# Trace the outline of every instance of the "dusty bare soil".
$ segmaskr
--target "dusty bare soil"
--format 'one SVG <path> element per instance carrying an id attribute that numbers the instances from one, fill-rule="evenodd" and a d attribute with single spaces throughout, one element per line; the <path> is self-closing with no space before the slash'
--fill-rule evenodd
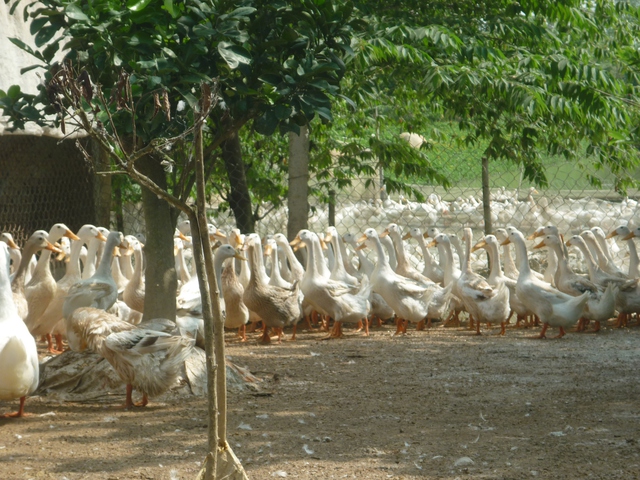
<path id="1" fill-rule="evenodd" d="M 260 391 L 229 394 L 229 441 L 252 479 L 292 478 L 303 479 L 401 479 L 625 479 L 640 478 L 640 406 L 638 376 L 640 368 L 640 328 L 606 329 L 597 334 L 570 333 L 564 339 L 532 340 L 533 330 L 509 328 L 505 337 L 497 337 L 498 328 L 477 337 L 467 330 L 439 327 L 394 338 L 392 325 L 372 330 L 369 339 L 348 329 L 343 340 L 321 341 L 321 332 L 301 332 L 297 341 L 259 347 L 253 339 L 240 345 L 229 332 L 228 356 L 262 379 Z M 193 479 L 200 468 L 206 445 L 206 414 L 204 398 L 166 395 L 142 409 L 124 411 L 112 408 L 123 401 L 123 392 L 84 402 L 62 402 L 51 396 L 29 398 L 27 406 L 30 418 L 0 420 L 0 479 Z M 0 402 L 0 411 L 14 410 L 16 403 Z"/>

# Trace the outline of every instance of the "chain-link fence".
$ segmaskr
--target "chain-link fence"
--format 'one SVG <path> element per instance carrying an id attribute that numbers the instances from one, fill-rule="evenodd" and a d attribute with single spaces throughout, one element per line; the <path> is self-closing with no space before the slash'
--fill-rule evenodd
<path id="1" fill-rule="evenodd" d="M 425 201 L 419 202 L 399 194 L 386 194 L 379 176 L 354 179 L 348 187 L 336 188 L 332 197 L 334 206 L 310 197 L 309 230 L 323 233 L 329 225 L 334 224 L 342 235 L 348 232 L 358 235 L 369 227 L 382 231 L 389 223 L 397 223 L 402 229 L 436 227 L 442 231 L 461 235 L 463 227 L 471 226 L 477 239 L 485 232 L 485 217 L 489 215 L 492 229 L 513 225 L 528 235 L 541 225 L 553 224 L 565 235 L 578 233 L 587 228 L 600 227 L 607 233 L 619 225 L 640 226 L 640 215 L 636 191 L 629 192 L 629 197 L 623 197 L 615 191 L 613 176 L 603 171 L 594 171 L 587 159 L 583 162 L 569 161 L 559 158 L 548 158 L 543 160 L 549 188 L 538 189 L 524 179 L 522 168 L 507 161 L 491 161 L 488 165 L 488 183 L 490 195 L 490 210 L 485 214 L 483 199 L 482 158 L 450 145 L 434 149 L 428 153 L 432 163 L 451 180 L 453 186 L 446 190 L 440 186 L 413 184 L 424 195 Z M 269 211 L 267 215 L 255 224 L 255 230 L 263 237 L 281 232 L 286 234 L 288 218 L 286 201 L 280 206 L 263 205 L 262 211 Z M 220 229 L 227 231 L 236 226 L 232 211 L 221 207 L 224 203 L 220 197 L 213 197 L 210 203 L 210 219 Z M 125 234 L 144 230 L 140 204 L 124 206 Z M 628 260 L 626 247 L 610 239 L 611 250 L 621 264 Z M 415 264 L 421 264 L 421 256 L 414 241 L 409 243 L 410 256 Z M 602 185 L 596 189 L 589 180 L 589 175 L 594 175 Z M 572 261 L 580 260 L 580 254 L 572 252 Z M 316 180 L 312 176 L 308 182 L 312 187 Z"/>

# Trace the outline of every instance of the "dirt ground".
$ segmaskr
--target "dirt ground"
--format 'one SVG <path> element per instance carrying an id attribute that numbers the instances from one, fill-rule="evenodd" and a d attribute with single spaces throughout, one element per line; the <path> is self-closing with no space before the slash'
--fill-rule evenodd
<path id="1" fill-rule="evenodd" d="M 227 352 L 233 361 L 262 379 L 260 391 L 229 394 L 229 442 L 252 479 L 292 478 L 301 479 L 424 479 L 640 479 L 640 406 L 638 376 L 640 369 L 640 328 L 606 329 L 597 334 L 570 333 L 562 339 L 537 340 L 529 339 L 537 330 L 508 328 L 506 337 L 498 337 L 496 328 L 479 337 L 464 328 L 435 328 L 394 338 L 394 326 L 375 328 L 368 339 L 348 328 L 344 340 L 321 341 L 322 332 L 302 332 L 296 341 L 259 347 L 254 336 L 247 344 L 239 344 L 230 332 Z M 62 402 L 51 396 L 31 397 L 27 402 L 28 419 L 0 419 L 0 479 L 193 479 L 202 465 L 206 444 L 206 407 L 204 398 L 166 395 L 145 408 L 127 411 L 112 408 L 123 401 L 124 391 L 86 402 Z M 18 402 L 0 402 L 0 411 L 14 410 Z"/>

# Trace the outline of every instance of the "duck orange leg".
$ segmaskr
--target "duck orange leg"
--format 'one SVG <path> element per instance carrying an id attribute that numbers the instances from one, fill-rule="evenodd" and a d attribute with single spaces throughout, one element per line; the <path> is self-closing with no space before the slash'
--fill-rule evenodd
<path id="1" fill-rule="evenodd" d="M 543 326 L 542 330 L 538 336 L 532 338 L 542 339 L 546 339 L 546 330 L 548 329 L 549 325 L 548 323 L 544 323 Z"/>
<path id="2" fill-rule="evenodd" d="M 246 332 L 246 324 L 238 328 L 238 337 L 239 337 L 241 342 L 245 342 L 247 341 Z"/>
<path id="3" fill-rule="evenodd" d="M 120 406 L 120 408 L 129 409 L 135 406 L 132 397 L 133 388 L 131 384 L 127 384 L 126 387 L 126 395 L 125 402 L 124 404 Z"/>
<path id="4" fill-rule="evenodd" d="M 364 327 L 363 324 L 362 320 L 359 320 L 357 324 L 356 325 L 356 333 L 362 331 L 363 327 Z"/>
<path id="5" fill-rule="evenodd" d="M 149 402 L 147 395 L 144 393 L 141 401 L 133 404 L 136 407 L 145 407 Z"/>
<path id="6" fill-rule="evenodd" d="M 329 336 L 323 338 L 322 340 L 336 339 L 339 338 L 343 337 L 342 326 L 342 322 L 340 322 L 336 321 L 333 327 Z"/>
<path id="7" fill-rule="evenodd" d="M 50 333 L 45 335 L 46 340 L 47 344 L 47 351 L 52 354 L 58 354 L 62 353 L 62 351 L 55 348 L 54 349 L 52 336 Z"/>
<path id="8" fill-rule="evenodd" d="M 482 335 L 482 333 L 480 331 L 480 324 L 481 322 L 479 320 L 475 322 L 476 331 L 476 335 Z M 470 316 L 470 326 L 473 327 L 473 318 L 474 317 Z"/>
<path id="9" fill-rule="evenodd" d="M 297 324 L 296 322 L 293 326 L 292 338 L 291 336 L 290 341 L 294 341 L 296 340 Z"/>
<path id="10" fill-rule="evenodd" d="M 13 413 L 4 414 L 0 415 L 0 418 L 21 418 L 27 416 L 24 411 L 26 396 L 22 396 L 24 397 L 20 397 L 20 403 L 19 408 L 17 412 Z"/>
<path id="11" fill-rule="evenodd" d="M 403 333 L 403 325 L 404 321 L 402 318 L 398 317 L 396 317 L 396 324 L 397 328 L 395 334 L 394 332 L 394 336 L 398 335 L 402 333 Z"/>
<path id="12" fill-rule="evenodd" d="M 566 333 L 563 327 L 561 325 L 559 328 L 559 334 L 552 338 L 562 338 Z"/>
<path id="13" fill-rule="evenodd" d="M 365 336 L 369 337 L 369 320 L 368 318 L 364 318 L 363 321 L 365 329 L 364 337 Z"/>
<path id="14" fill-rule="evenodd" d="M 58 333 L 59 334 L 55 334 L 54 337 L 56 341 L 56 350 L 58 350 L 61 354 L 65 350 L 63 342 L 62 334 Z"/>
<path id="15" fill-rule="evenodd" d="M 594 323 L 594 328 L 593 332 L 596 333 L 600 331 L 601 325 L 600 321 L 598 320 L 597 319 Z"/>
<path id="16" fill-rule="evenodd" d="M 417 323 L 416 328 L 417 331 L 421 331 L 425 329 L 425 323 L 426 323 L 424 319 Z"/>
<path id="17" fill-rule="evenodd" d="M 506 334 L 506 326 L 508 322 L 508 320 L 505 322 L 501 322 L 501 330 L 500 335 L 503 336 Z"/>
<path id="18" fill-rule="evenodd" d="M 263 321 L 264 326 L 263 329 L 263 333 L 261 337 L 259 338 L 258 343 L 265 344 L 269 344 L 271 343 L 271 339 L 269 335 L 268 329 L 269 327 Z"/>

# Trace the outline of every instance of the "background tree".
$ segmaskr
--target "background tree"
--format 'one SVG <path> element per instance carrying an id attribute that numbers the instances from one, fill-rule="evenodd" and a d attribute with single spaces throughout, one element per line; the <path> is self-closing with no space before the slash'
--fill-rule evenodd
<path id="1" fill-rule="evenodd" d="M 130 1 L 123 10 L 120 2 L 110 1 L 82 5 L 62 0 L 47 0 L 25 6 L 25 16 L 31 16 L 36 45 L 41 49 L 34 51 L 18 39 L 13 41 L 34 55 L 41 62 L 32 68 L 44 67 L 46 86 L 56 72 L 54 57 L 58 51 L 91 81 L 103 88 L 106 97 L 113 100 L 106 109 L 92 104 L 96 120 L 110 130 L 109 114 L 127 152 L 145 151 L 144 147 L 159 138 L 177 138 L 190 124 L 200 82 L 217 79 L 221 100 L 209 117 L 203 132 L 207 164 L 222 159 L 227 171 L 229 204 L 242 229 L 252 232 L 255 219 L 250 198 L 246 167 L 241 155 L 239 131 L 250 122 L 261 134 L 294 131 L 318 115 L 326 120 L 331 119 L 331 96 L 337 93 L 345 69 L 340 57 L 348 48 L 353 27 L 357 25 L 350 2 L 295 0 L 279 2 L 262 1 L 226 2 L 168 2 Z M 172 257 L 172 237 L 178 212 L 163 200 L 143 189 L 142 196 L 147 231 L 149 264 L 146 274 L 148 315 L 172 318 L 175 314 L 175 272 Z M 184 202 L 191 196 L 195 180 L 193 155 L 179 154 L 169 162 L 158 151 L 135 160 L 139 171 Z M 0 100 L 14 127 L 21 128 L 27 120 L 50 124 L 52 114 L 64 130 L 64 117 L 57 102 L 58 93 L 44 86 L 38 96 L 25 95 L 13 86 Z M 178 149 L 184 145 L 177 142 L 165 148 Z M 130 109 L 128 99 L 137 99 Z"/>

